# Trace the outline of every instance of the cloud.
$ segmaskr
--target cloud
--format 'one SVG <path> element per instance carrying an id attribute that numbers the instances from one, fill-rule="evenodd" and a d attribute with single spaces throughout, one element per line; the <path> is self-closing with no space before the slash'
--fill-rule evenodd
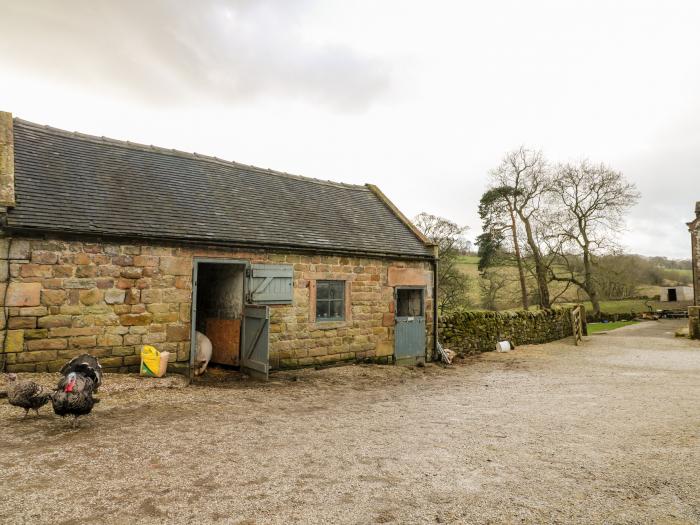
<path id="1" fill-rule="evenodd" d="M 368 107 L 389 88 L 389 71 L 385 61 L 359 54 L 348 47 L 331 42 L 313 42 L 304 32 L 304 13 L 312 7 L 310 0 L 206 0 L 194 2 L 183 0 L 121 0 L 116 2 L 109 0 L 35 0 L 28 2 L 0 0 L 3 21 L 0 36 L 0 59 L 20 68 L 85 88 L 140 98 L 152 104 L 196 103 L 205 99 L 208 103 L 244 104 L 249 100 L 267 97 L 305 100 L 310 103 L 326 105 L 342 111 L 359 111 Z"/>
<path id="2" fill-rule="evenodd" d="M 68 129 L 196 151 L 321 178 L 379 185 L 409 217 L 426 210 L 471 226 L 472 235 L 479 234 L 478 200 L 486 185 L 487 173 L 508 149 L 523 143 L 542 149 L 552 162 L 589 158 L 623 172 L 642 192 L 642 201 L 632 209 L 621 242 L 634 252 L 688 258 L 689 238 L 685 223 L 693 217 L 694 202 L 700 199 L 700 104 L 700 32 L 696 31 L 700 2 L 685 0 L 666 8 L 654 0 L 591 1 L 551 0 L 481 2 L 406 0 L 63 0 L 0 0 L 0 107 L 28 119 Z"/>

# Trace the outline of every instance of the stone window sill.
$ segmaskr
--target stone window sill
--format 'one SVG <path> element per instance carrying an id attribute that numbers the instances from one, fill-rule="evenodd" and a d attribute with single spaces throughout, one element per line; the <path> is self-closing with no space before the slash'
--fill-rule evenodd
<path id="1" fill-rule="evenodd" d="M 313 329 L 320 330 L 326 330 L 344 328 L 349 326 L 349 322 L 346 320 L 341 321 L 317 321 L 312 324 Z"/>

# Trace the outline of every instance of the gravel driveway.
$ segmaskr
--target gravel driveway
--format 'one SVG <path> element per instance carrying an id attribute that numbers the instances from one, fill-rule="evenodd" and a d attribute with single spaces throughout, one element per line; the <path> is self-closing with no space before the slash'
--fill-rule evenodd
<path id="1" fill-rule="evenodd" d="M 108 376 L 100 405 L 76 430 L 44 408 L 41 417 L 20 421 L 21 411 L 0 400 L 0 523 L 402 523 L 700 523 L 700 343 L 672 337 L 680 322 L 665 321 L 644 323 L 588 338 L 584 346 L 576 347 L 569 341 L 520 348 L 508 354 L 487 353 L 446 369 L 436 365 L 413 369 L 375 366 L 352 366 L 278 374 L 267 385 L 248 381 L 219 382 L 185 389 L 173 378 L 161 388 L 140 388 L 155 381 Z"/>

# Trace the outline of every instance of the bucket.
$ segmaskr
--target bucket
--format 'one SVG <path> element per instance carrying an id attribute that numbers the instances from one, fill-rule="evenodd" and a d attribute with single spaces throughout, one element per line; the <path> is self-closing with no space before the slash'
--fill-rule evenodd
<path id="1" fill-rule="evenodd" d="M 511 349 L 511 345 L 509 341 L 501 341 L 496 343 L 496 351 L 499 352 L 509 352 Z"/>

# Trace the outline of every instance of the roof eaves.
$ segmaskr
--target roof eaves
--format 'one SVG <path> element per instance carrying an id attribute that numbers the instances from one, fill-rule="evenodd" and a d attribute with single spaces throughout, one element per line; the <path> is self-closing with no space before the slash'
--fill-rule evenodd
<path id="1" fill-rule="evenodd" d="M 282 244 L 262 242 L 241 242 L 233 240 L 195 237 L 187 237 L 160 235 L 144 235 L 133 233 L 128 234 L 112 232 L 88 231 L 58 228 L 45 228 L 5 225 L 0 230 L 10 233 L 33 235 L 52 235 L 72 237 L 89 236 L 95 238 L 105 238 L 138 240 L 144 242 L 162 242 L 189 245 L 263 249 L 310 253 L 319 253 L 362 256 L 381 258 L 393 258 L 415 260 L 431 258 L 431 255 L 406 252 L 381 251 L 351 248 L 326 247 L 297 244 Z"/>

